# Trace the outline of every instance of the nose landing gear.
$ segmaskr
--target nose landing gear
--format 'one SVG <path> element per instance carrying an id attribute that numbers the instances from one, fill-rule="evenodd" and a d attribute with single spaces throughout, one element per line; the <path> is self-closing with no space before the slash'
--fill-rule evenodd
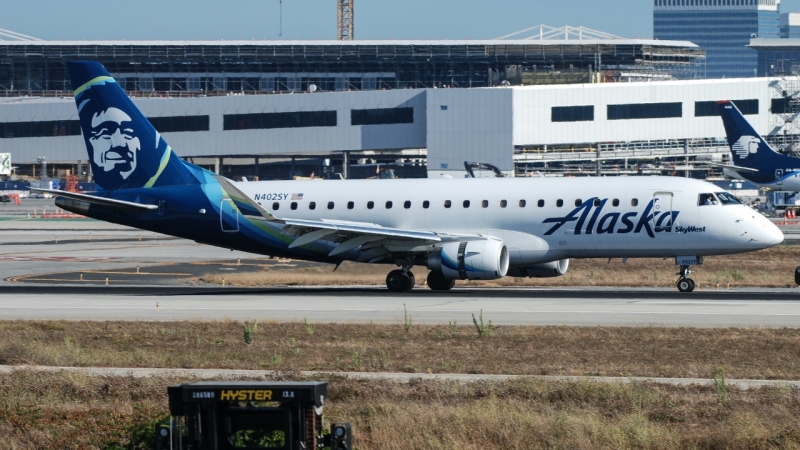
<path id="1" fill-rule="evenodd" d="M 692 292 L 695 288 L 695 283 L 692 279 L 687 277 L 690 272 L 689 265 L 680 265 L 680 271 L 676 274 L 680 277 L 676 283 L 678 288 L 680 292 Z"/>

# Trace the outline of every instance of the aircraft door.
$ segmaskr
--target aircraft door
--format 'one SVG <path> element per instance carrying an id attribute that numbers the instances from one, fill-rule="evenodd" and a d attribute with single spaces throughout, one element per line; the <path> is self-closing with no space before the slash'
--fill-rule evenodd
<path id="1" fill-rule="evenodd" d="M 671 232 L 673 225 L 673 205 L 674 193 L 665 191 L 654 192 L 651 225 L 655 233 L 666 232 Z"/>
<path id="2" fill-rule="evenodd" d="M 784 173 L 783 169 L 776 169 L 775 175 L 776 179 L 776 184 L 778 185 L 782 185 L 783 183 L 783 177 Z"/>
<path id="3" fill-rule="evenodd" d="M 220 218 L 221 230 L 224 232 L 234 233 L 239 231 L 238 215 L 239 216 L 238 210 L 230 199 L 222 199 L 220 203 Z"/>

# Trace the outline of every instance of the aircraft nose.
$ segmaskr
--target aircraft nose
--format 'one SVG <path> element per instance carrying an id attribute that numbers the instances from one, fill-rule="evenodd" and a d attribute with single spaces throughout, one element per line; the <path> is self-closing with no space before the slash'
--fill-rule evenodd
<path id="1" fill-rule="evenodd" d="M 766 218 L 762 216 L 761 224 L 762 228 L 761 232 L 762 236 L 761 240 L 765 246 L 765 248 L 774 246 L 782 243 L 785 238 L 783 233 L 773 222 Z"/>

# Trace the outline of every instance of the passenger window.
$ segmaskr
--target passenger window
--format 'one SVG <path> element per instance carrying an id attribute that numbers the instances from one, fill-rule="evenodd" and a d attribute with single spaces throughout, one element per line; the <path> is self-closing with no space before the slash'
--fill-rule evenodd
<path id="1" fill-rule="evenodd" d="M 631 200 L 631 206 L 635 207 L 638 206 L 638 199 L 634 198 L 632 199 Z"/>
<path id="2" fill-rule="evenodd" d="M 354 203 L 353 201 L 349 201 L 347 204 L 347 209 L 352 210 L 354 207 Z"/>
<path id="3" fill-rule="evenodd" d="M 519 207 L 523 208 L 526 207 L 526 200 L 520 200 L 519 203 Z"/>
<path id="4" fill-rule="evenodd" d="M 576 207 L 577 207 L 581 206 L 583 202 L 582 201 L 581 199 L 576 199 L 574 203 Z"/>
<path id="5" fill-rule="evenodd" d="M 314 210 L 316 206 L 316 203 L 314 202 L 310 202 L 309 204 L 309 208 L 310 210 Z"/>
<path id="6" fill-rule="evenodd" d="M 274 202 L 272 205 L 272 209 L 274 210 L 278 210 L 280 206 L 281 205 L 277 202 Z"/>
<path id="7" fill-rule="evenodd" d="M 701 194 L 699 195 L 698 204 L 699 206 L 710 205 L 715 205 L 719 203 L 717 201 L 713 194 L 709 193 L 705 193 L 707 194 Z"/>
<path id="8" fill-rule="evenodd" d="M 464 200 L 463 203 L 463 207 L 465 208 L 469 208 L 470 204 L 470 201 L 468 200 Z"/>
<path id="9" fill-rule="evenodd" d="M 598 198 L 593 201 L 593 206 L 598 207 L 602 203 L 600 199 Z"/>
<path id="10" fill-rule="evenodd" d="M 404 208 L 406 209 L 410 209 L 411 207 L 411 202 L 409 201 L 405 201 L 404 204 Z"/>
<path id="11" fill-rule="evenodd" d="M 292 202 L 290 205 L 290 209 L 292 210 L 296 210 L 298 206 L 297 203 L 298 202 Z"/>
<path id="12" fill-rule="evenodd" d="M 328 202 L 327 207 L 330 210 L 334 209 L 334 202 Z"/>
<path id="13" fill-rule="evenodd" d="M 373 209 L 374 207 L 374 203 L 373 201 L 369 201 L 367 204 L 367 208 L 369 209 Z"/>
<path id="14" fill-rule="evenodd" d="M 545 201 L 543 199 L 539 199 L 541 200 L 538 200 L 538 207 L 540 207 L 540 208 L 545 206 Z"/>
<path id="15" fill-rule="evenodd" d="M 618 207 L 620 203 L 619 199 L 614 199 L 612 200 L 612 204 L 614 207 Z"/>
<path id="16" fill-rule="evenodd" d="M 423 207 L 424 209 L 428 209 L 430 205 L 430 202 L 426 200 L 427 201 L 423 201 Z"/>
<path id="17" fill-rule="evenodd" d="M 387 201 L 385 205 L 386 209 L 391 209 L 393 205 L 393 202 L 391 201 Z"/>
<path id="18" fill-rule="evenodd" d="M 562 199 L 558 199 L 556 202 L 557 207 L 559 207 L 559 208 L 563 206 L 563 201 Z"/>
<path id="19" fill-rule="evenodd" d="M 483 200 L 482 202 L 482 206 L 483 208 L 487 208 L 489 205 L 489 201 L 487 200 Z"/>
<path id="20" fill-rule="evenodd" d="M 446 208 L 450 208 L 451 206 L 451 202 L 450 200 L 446 200 L 444 203 L 444 207 Z"/>

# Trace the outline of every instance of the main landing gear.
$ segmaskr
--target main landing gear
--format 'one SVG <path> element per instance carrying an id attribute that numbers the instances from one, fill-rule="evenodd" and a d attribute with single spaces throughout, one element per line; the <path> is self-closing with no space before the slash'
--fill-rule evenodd
<path id="1" fill-rule="evenodd" d="M 412 272 L 406 266 L 402 269 L 393 270 L 386 276 L 386 284 L 388 289 L 392 292 L 410 292 L 415 285 L 415 278 Z"/>
<path id="2" fill-rule="evenodd" d="M 676 283 L 678 288 L 680 292 L 692 292 L 695 288 L 695 282 L 691 278 L 686 277 L 691 272 L 688 265 L 680 265 L 680 272 L 677 273 L 680 277 Z"/>
<path id="3" fill-rule="evenodd" d="M 455 284 L 455 280 L 451 279 L 445 278 L 442 273 L 432 269 L 427 278 L 427 283 L 431 290 L 440 291 L 445 291 L 449 290 L 453 288 Z"/>
<path id="4" fill-rule="evenodd" d="M 392 292 L 410 292 L 415 285 L 415 278 L 412 272 L 406 267 L 399 269 L 393 270 L 386 276 L 386 284 L 388 289 Z M 437 291 L 446 291 L 452 289 L 455 284 L 455 280 L 446 278 L 439 271 L 432 271 L 428 274 L 427 283 L 430 289 Z"/>

